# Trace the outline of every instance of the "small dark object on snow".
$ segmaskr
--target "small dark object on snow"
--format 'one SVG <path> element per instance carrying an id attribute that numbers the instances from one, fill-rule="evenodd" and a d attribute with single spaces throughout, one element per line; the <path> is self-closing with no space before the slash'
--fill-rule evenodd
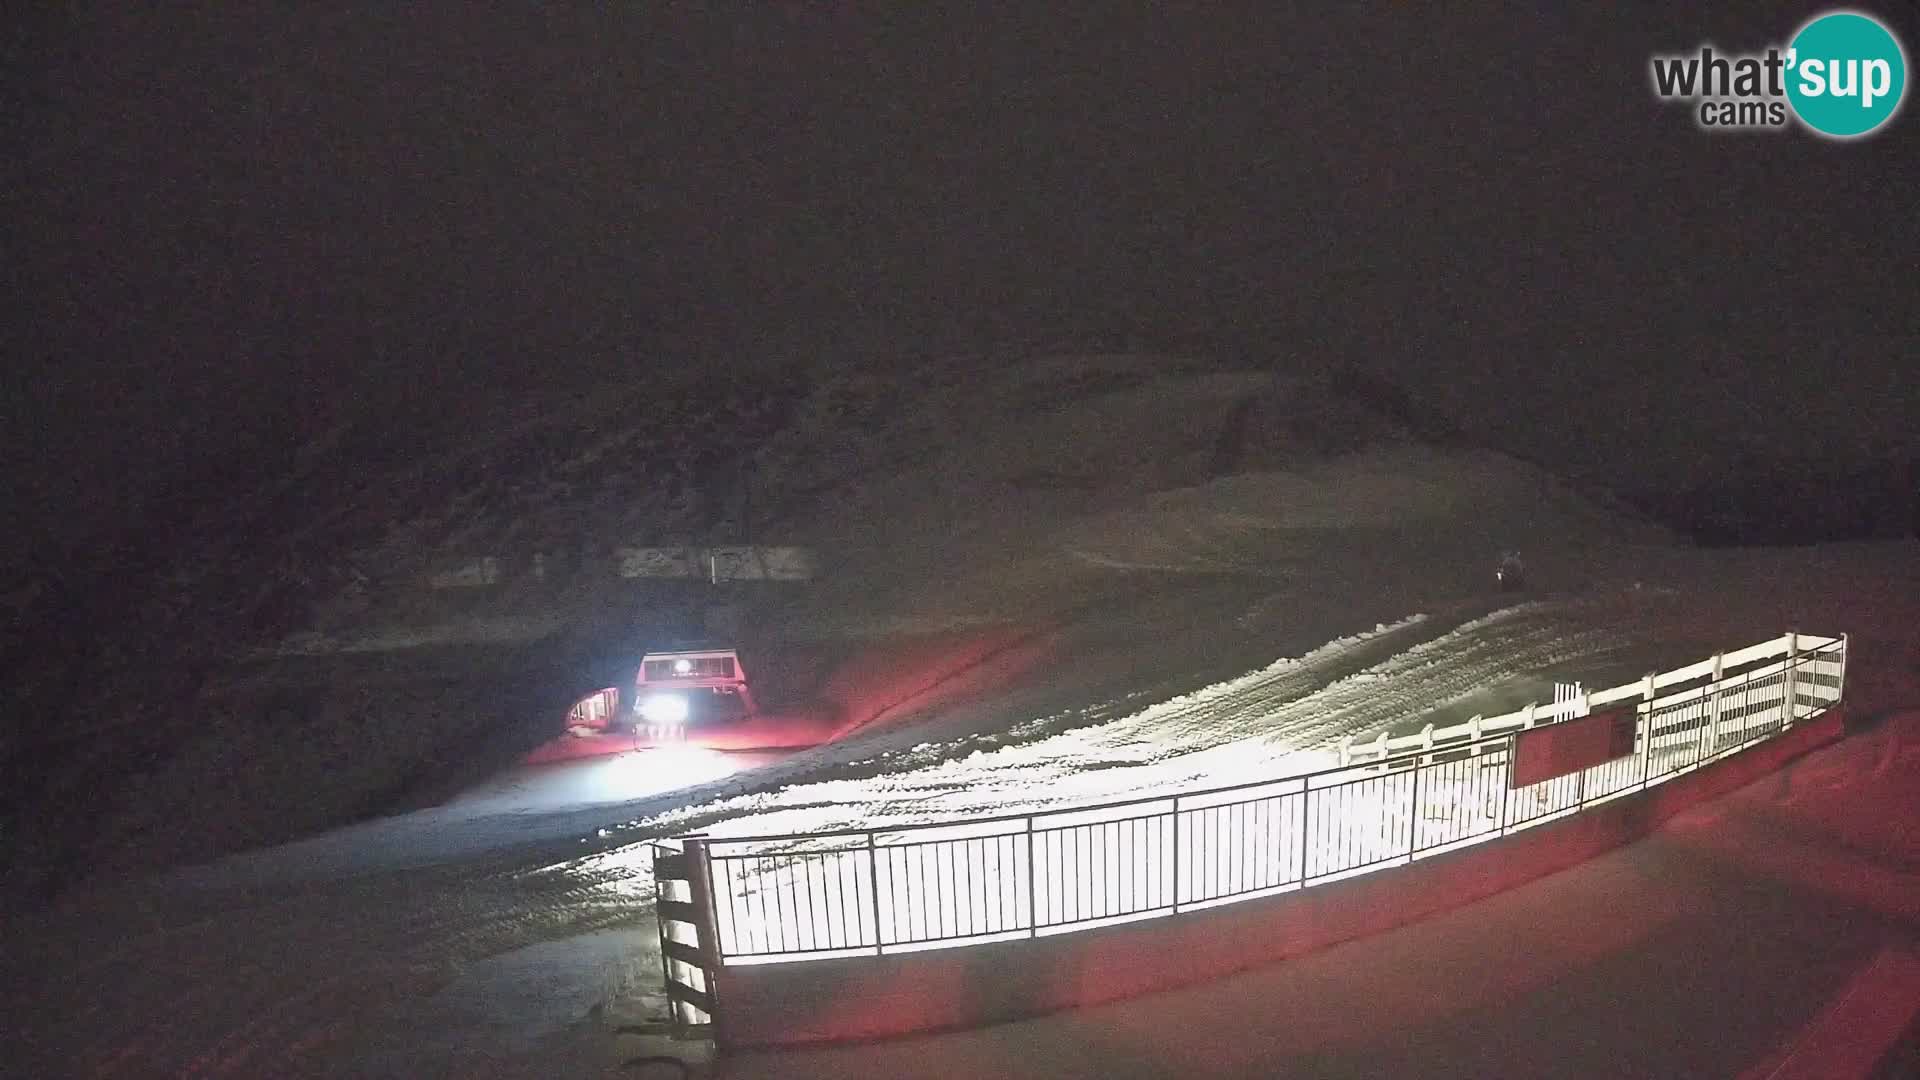
<path id="1" fill-rule="evenodd" d="M 1495 571 L 1499 590 L 1503 592 L 1521 591 L 1526 588 L 1524 567 L 1518 552 L 1508 551 L 1502 553 Z"/>

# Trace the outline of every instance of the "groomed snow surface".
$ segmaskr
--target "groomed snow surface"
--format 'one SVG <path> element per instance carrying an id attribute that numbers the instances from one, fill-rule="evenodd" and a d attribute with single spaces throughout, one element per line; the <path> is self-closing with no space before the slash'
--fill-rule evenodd
<path id="1" fill-rule="evenodd" d="M 6 926 L 7 974 L 21 1004 L 9 1010 L 26 1075 L 571 1075 L 600 1066 L 618 1051 L 606 1016 L 642 1013 L 658 979 L 646 837 L 697 828 L 718 835 L 778 832 L 1048 808 L 1291 772 L 1320 762 L 1338 738 L 1496 712 L 1548 696 L 1555 677 L 1601 685 L 1796 628 L 1880 636 L 1882 661 L 1913 658 L 1912 545 L 1740 554 L 1650 553 L 1633 560 L 1645 580 L 1623 578 L 1575 595 L 1502 607 L 1496 598 L 1446 611 L 1413 611 L 1185 693 L 1086 701 L 1074 708 L 983 718 L 980 708 L 956 708 L 778 762 L 681 760 L 666 777 L 635 758 L 584 764 L 588 772 L 519 774 L 446 806 L 148 880 L 96 890 Z M 1353 1023 L 1371 1031 L 1390 1018 L 1357 1013 Z M 1848 684 L 1874 686 L 1874 675 L 1854 668 Z M 744 768 L 723 778 L 680 770 Z"/>

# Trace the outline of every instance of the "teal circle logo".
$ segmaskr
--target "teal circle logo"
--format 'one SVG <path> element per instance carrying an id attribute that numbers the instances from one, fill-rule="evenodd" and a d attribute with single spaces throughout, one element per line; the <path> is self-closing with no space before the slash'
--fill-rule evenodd
<path id="1" fill-rule="evenodd" d="M 1870 133 L 1885 124 L 1898 111 L 1906 88 L 1907 62 L 1899 41 L 1877 20 L 1855 12 L 1835 12 L 1817 17 L 1804 26 L 1790 44 L 1786 94 L 1797 117 L 1815 132 L 1834 138 L 1852 138 Z"/>

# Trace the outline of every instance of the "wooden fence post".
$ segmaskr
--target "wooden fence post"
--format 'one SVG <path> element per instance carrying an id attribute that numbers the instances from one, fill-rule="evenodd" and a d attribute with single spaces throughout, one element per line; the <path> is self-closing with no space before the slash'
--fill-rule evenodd
<path id="1" fill-rule="evenodd" d="M 719 973 L 721 961 L 707 840 L 703 837 L 684 837 L 681 852 L 655 856 L 656 889 L 662 880 L 676 879 L 687 882 L 689 897 L 686 901 L 668 900 L 664 895 L 656 896 L 656 906 L 662 926 L 662 948 L 668 976 L 666 989 L 677 1024 L 699 1023 L 693 1014 L 703 1015 L 717 1045 L 724 1045 L 724 1027 L 719 1016 Z M 666 928 L 668 922 L 680 922 L 693 928 L 694 944 L 677 941 Z M 677 962 L 701 973 L 700 985 L 678 978 L 672 963 Z"/>

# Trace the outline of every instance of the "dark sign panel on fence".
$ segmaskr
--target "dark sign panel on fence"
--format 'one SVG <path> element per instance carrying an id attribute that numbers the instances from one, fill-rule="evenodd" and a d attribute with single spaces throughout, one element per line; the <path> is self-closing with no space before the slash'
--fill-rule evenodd
<path id="1" fill-rule="evenodd" d="M 1564 776 L 1622 757 L 1629 756 L 1634 752 L 1635 709 L 1628 706 L 1523 731 L 1516 736 L 1511 787 L 1523 787 Z"/>

